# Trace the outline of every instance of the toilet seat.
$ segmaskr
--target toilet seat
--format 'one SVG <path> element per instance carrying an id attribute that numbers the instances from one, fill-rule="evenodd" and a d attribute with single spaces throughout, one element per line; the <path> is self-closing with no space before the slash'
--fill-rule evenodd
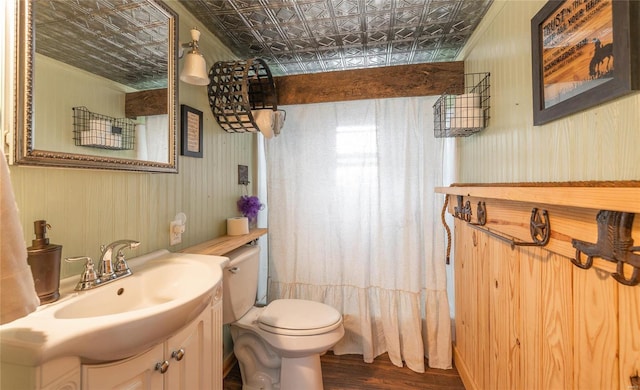
<path id="1" fill-rule="evenodd" d="M 305 336 L 322 334 L 333 330 L 342 325 L 342 316 L 337 310 L 330 306 L 325 304 L 313 301 L 297 299 L 278 299 L 266 306 L 259 316 L 257 321 L 259 328 L 265 331 L 281 335 L 298 336 Z"/>

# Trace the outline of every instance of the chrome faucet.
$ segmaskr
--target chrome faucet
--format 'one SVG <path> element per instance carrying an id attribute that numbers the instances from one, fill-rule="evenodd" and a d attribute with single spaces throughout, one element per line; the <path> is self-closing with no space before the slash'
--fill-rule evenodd
<path id="1" fill-rule="evenodd" d="M 108 280 L 114 279 L 130 275 L 131 272 L 126 262 L 122 251 L 125 249 L 133 249 L 139 246 L 141 242 L 124 239 L 115 241 L 107 245 L 101 245 L 101 253 L 98 272 L 100 279 L 104 282 Z M 117 251 L 116 262 L 113 262 L 113 250 L 119 246 L 124 246 Z"/>
<path id="2" fill-rule="evenodd" d="M 86 261 L 84 270 L 78 283 L 75 290 L 80 291 L 88 290 L 121 278 L 131 275 L 132 273 L 127 264 L 124 257 L 123 249 L 134 249 L 141 244 L 137 241 L 124 239 L 116 241 L 106 245 L 101 245 L 101 254 L 98 266 L 98 272 L 94 271 L 94 265 L 91 258 L 86 256 L 66 258 L 65 261 L 70 262 L 84 260 Z M 123 246 L 117 251 L 116 262 L 113 261 L 113 252 L 118 246 Z"/>

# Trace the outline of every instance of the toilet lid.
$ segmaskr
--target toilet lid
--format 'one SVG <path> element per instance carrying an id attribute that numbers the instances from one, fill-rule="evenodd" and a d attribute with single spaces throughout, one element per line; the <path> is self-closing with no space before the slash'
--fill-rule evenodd
<path id="1" fill-rule="evenodd" d="M 263 310 L 258 320 L 260 329 L 274 333 L 286 335 L 313 335 L 325 333 L 337 328 L 341 325 L 341 316 L 339 312 L 329 305 L 313 301 L 294 299 L 280 299 L 272 302 Z"/>

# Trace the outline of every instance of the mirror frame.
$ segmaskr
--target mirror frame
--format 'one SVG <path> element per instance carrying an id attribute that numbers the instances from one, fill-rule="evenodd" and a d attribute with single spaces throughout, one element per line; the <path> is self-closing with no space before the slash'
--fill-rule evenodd
<path id="1" fill-rule="evenodd" d="M 17 48 L 15 66 L 15 93 L 14 146 L 14 164 L 19 165 L 120 170 L 171 173 L 178 173 L 177 123 L 178 89 L 177 64 L 178 58 L 178 14 L 160 0 L 147 0 L 168 17 L 169 39 L 168 46 L 168 81 L 167 86 L 169 125 L 169 163 L 68 153 L 34 149 L 33 140 L 34 123 L 33 90 L 34 84 L 33 71 L 35 49 L 34 16 L 31 1 L 17 0 L 16 38 Z"/>

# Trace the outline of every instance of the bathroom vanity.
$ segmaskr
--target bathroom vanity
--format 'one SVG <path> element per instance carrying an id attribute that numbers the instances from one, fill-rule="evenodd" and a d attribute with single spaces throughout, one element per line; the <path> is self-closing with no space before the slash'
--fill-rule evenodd
<path id="1" fill-rule="evenodd" d="M 73 290 L 78 277 L 67 278 L 61 282 L 61 298 L 56 302 L 42 306 L 32 314 L 0 327 L 0 387 L 4 389 L 101 389 L 124 388 L 157 389 L 222 389 L 222 355 L 216 351 L 222 351 L 222 303 L 221 268 L 229 261 L 225 257 L 190 254 L 176 254 L 161 250 L 129 261 L 133 275 L 105 286 L 77 293 Z"/>
<path id="2" fill-rule="evenodd" d="M 222 381 L 222 366 L 212 366 L 214 345 L 219 349 L 221 344 L 220 333 L 222 309 L 221 286 L 217 285 L 210 309 L 206 309 L 191 323 L 161 343 L 157 344 L 148 351 L 124 360 L 99 364 L 81 364 L 81 389 L 122 388 L 163 389 L 220 389 Z M 54 387 L 51 389 L 64 389 L 67 384 L 61 383 L 62 387 Z"/>

